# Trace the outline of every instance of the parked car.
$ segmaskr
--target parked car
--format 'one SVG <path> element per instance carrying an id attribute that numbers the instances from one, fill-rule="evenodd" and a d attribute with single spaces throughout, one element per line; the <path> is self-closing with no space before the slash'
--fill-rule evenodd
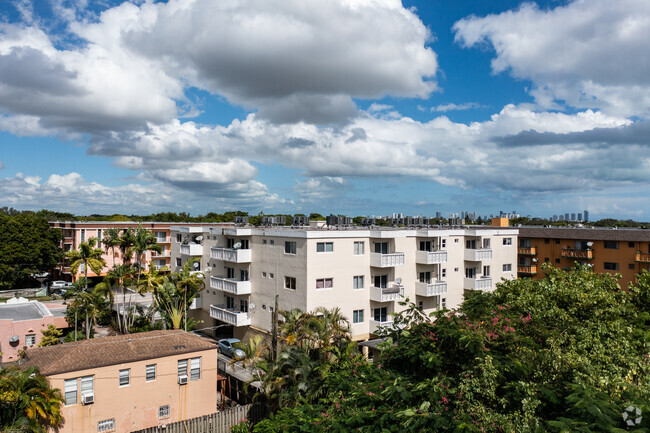
<path id="1" fill-rule="evenodd" d="M 50 283 L 50 289 L 58 289 L 69 288 L 73 286 L 73 284 L 72 283 L 61 280 L 55 280 Z"/>
<path id="2" fill-rule="evenodd" d="M 218 341 L 218 351 L 223 354 L 231 358 L 238 359 L 243 359 L 247 356 L 243 350 L 234 347 L 234 345 L 242 342 L 238 339 L 234 338 L 230 338 L 226 339 L 222 339 Z"/>

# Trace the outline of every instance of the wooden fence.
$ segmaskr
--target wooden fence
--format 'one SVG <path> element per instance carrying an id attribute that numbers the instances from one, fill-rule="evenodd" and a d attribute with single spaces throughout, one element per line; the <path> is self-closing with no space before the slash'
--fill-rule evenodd
<path id="1" fill-rule="evenodd" d="M 141 430 L 131 433 L 229 433 L 232 426 L 241 422 L 245 419 L 255 424 L 267 416 L 267 409 L 265 405 L 257 403 L 225 409 L 226 410 L 209 415 L 167 424 L 163 427 L 162 425 Z"/>

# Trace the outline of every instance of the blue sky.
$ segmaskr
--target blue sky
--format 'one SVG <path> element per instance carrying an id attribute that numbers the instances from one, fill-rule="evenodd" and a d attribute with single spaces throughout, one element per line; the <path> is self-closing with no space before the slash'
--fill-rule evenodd
<path id="1" fill-rule="evenodd" d="M 188 211 L 194 214 L 240 209 L 252 212 L 331 212 L 351 215 L 424 214 L 476 211 L 483 216 L 505 210 L 541 216 L 589 210 L 593 218 L 616 217 L 650 221 L 649 181 L 650 49 L 650 3 L 642 0 L 509 1 L 283 0 L 170 0 L 166 2 L 102 0 L 11 0 L 0 3 L 0 205 L 24 209 L 49 209 L 83 214 Z"/>

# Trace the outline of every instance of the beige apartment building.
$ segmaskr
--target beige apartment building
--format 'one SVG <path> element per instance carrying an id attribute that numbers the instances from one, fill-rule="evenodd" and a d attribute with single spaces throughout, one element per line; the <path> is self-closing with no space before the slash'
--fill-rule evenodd
<path id="1" fill-rule="evenodd" d="M 319 307 L 331 308 L 338 307 L 351 324 L 352 338 L 360 341 L 372 338 L 379 326 L 389 326 L 393 320 L 391 314 L 405 308 L 398 303 L 407 298 L 428 314 L 444 307 L 454 308 L 460 305 L 467 290 L 492 291 L 500 280 L 517 278 L 517 230 L 496 227 L 466 228 L 265 227 L 203 227 L 171 226 L 172 270 L 176 270 L 189 260 L 196 259 L 195 270 L 204 273 L 207 287 L 194 305 L 193 317 L 203 320 L 203 327 L 231 324 L 234 337 L 242 339 L 252 332 L 270 333 L 276 294 L 282 311 L 297 308 L 307 312 Z"/>

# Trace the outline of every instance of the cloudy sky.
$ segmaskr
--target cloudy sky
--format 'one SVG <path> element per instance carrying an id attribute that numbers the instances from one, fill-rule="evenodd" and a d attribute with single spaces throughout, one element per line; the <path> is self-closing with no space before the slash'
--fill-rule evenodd
<path id="1" fill-rule="evenodd" d="M 473 211 L 488 215 L 502 210 L 542 216 L 588 209 L 594 218 L 611 217 L 650 220 L 650 2 L 646 0 L 540 0 L 536 2 L 468 0 L 177 0 L 5 0 L 0 3 L 0 206 L 88 213 L 148 213 L 160 211 L 187 211 L 193 214 L 240 209 L 258 213 L 314 211 L 366 215 L 400 212 L 413 215 Z"/>

